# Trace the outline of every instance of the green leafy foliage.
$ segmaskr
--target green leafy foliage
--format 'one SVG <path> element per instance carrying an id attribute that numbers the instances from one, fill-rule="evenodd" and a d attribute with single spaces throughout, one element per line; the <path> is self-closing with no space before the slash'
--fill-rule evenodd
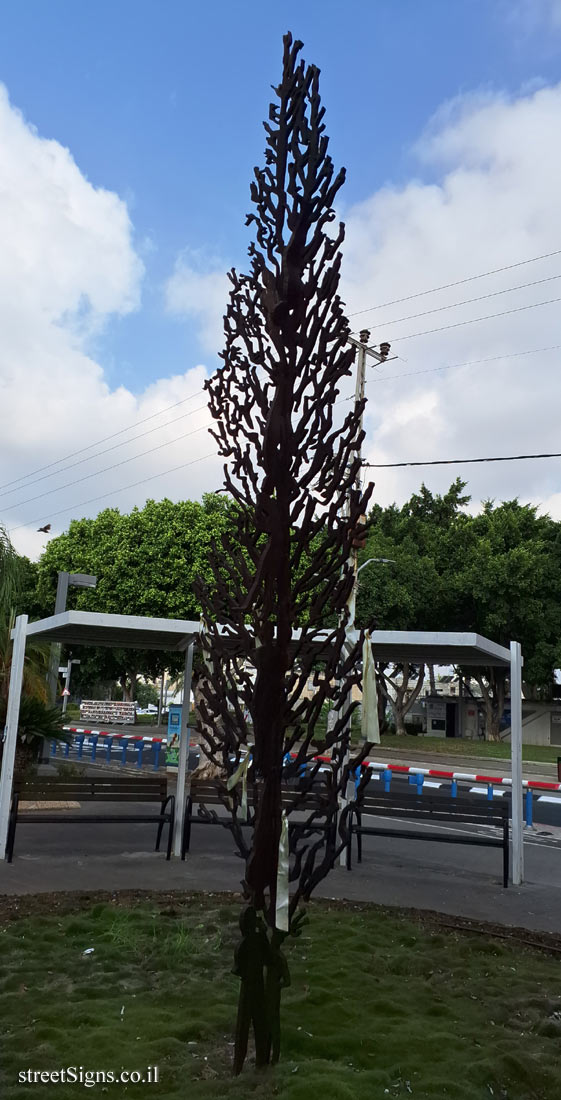
<path id="1" fill-rule="evenodd" d="M 157 502 L 150 499 L 143 508 L 124 515 L 117 509 L 106 509 L 95 518 L 72 521 L 67 532 L 50 541 L 39 563 L 37 574 L 36 600 L 43 615 L 51 614 L 55 599 L 57 573 L 62 570 L 94 574 L 99 579 L 95 589 L 69 589 L 68 606 L 92 611 L 193 620 L 199 620 L 200 606 L 194 594 L 194 581 L 200 577 L 212 584 L 211 556 L 221 555 L 221 534 L 231 527 L 231 504 L 222 496 L 207 493 L 201 502 L 164 500 Z M 155 677 L 165 668 L 175 673 L 180 670 L 182 659 L 161 653 L 108 650 L 84 650 L 80 655 L 82 663 L 73 676 L 73 686 L 82 693 L 101 683 L 134 681 L 139 674 Z"/>

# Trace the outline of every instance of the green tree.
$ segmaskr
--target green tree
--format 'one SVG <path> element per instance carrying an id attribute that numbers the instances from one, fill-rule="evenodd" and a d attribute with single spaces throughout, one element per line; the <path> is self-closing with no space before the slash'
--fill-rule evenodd
<path id="1" fill-rule="evenodd" d="M 425 486 L 400 508 L 394 504 L 385 509 L 375 506 L 369 517 L 373 522 L 358 564 L 377 558 L 393 559 L 394 564 L 387 565 L 374 561 L 360 571 L 357 604 L 357 623 L 363 627 L 374 621 L 379 629 L 414 630 L 447 630 L 453 614 L 453 600 L 450 588 L 450 575 L 459 562 L 459 549 L 470 519 L 462 510 L 470 498 L 464 493 L 465 483 L 458 478 L 444 495 L 433 495 Z M 426 666 L 398 665 L 391 667 L 378 662 L 377 671 L 380 688 L 380 716 L 382 733 L 387 726 L 385 716 L 386 702 L 391 704 L 397 734 L 405 734 L 405 717 L 421 692 Z M 435 671 L 429 666 L 432 680 Z"/>
<path id="2" fill-rule="evenodd" d="M 61 729 L 60 714 L 46 705 L 46 675 L 48 660 L 46 647 L 32 639 L 28 639 L 23 672 L 22 697 L 21 701 L 15 761 L 15 772 L 21 774 L 26 773 L 36 768 L 38 750 L 44 738 L 56 738 L 64 740 L 66 736 Z M 26 599 L 26 585 L 31 592 L 33 568 L 28 560 L 17 555 L 4 528 L 0 525 L 0 729 L 4 728 L 6 722 L 13 649 L 11 635 L 15 622 L 15 608 L 25 611 Z M 3 751 L 0 745 L 0 760 Z"/>
<path id="3" fill-rule="evenodd" d="M 357 604 L 359 623 L 375 616 L 379 629 L 460 630 L 477 632 L 506 647 L 512 638 L 521 642 L 524 658 L 525 694 L 545 698 L 551 691 L 554 670 L 561 662 L 561 526 L 548 516 L 537 516 L 537 509 L 514 500 L 497 505 L 488 500 L 479 516 L 465 513 L 470 497 L 464 492 L 467 484 L 458 478 L 442 496 L 432 494 L 424 485 L 403 507 L 375 508 L 371 516 L 375 520 L 360 561 L 373 557 L 395 558 L 395 566 L 370 565 L 361 572 Z M 486 705 L 486 729 L 488 738 L 498 738 L 504 707 L 507 674 L 501 670 L 481 669 L 474 672 Z M 404 676 L 412 671 L 397 668 L 392 671 L 398 690 L 394 689 L 392 703 L 398 728 L 403 729 L 403 719 L 419 681 L 403 690 Z M 387 669 L 380 668 L 382 685 Z M 473 669 L 466 669 L 465 674 L 474 675 Z"/>
<path id="4" fill-rule="evenodd" d="M 222 495 L 206 494 L 201 502 L 148 501 L 142 509 L 135 508 L 127 515 L 116 509 L 106 509 L 95 518 L 72 521 L 67 532 L 50 541 L 39 563 L 37 582 L 37 599 L 44 615 L 51 614 L 55 599 L 57 573 L 63 570 L 95 574 L 99 580 L 95 589 L 69 589 L 69 599 L 76 608 L 100 612 L 198 620 L 201 607 L 194 593 L 195 578 L 202 578 L 211 584 L 213 574 L 209 563 L 224 531 L 231 526 L 230 516 L 232 505 Z M 134 699 L 138 675 L 155 678 L 165 669 L 178 673 L 182 659 L 170 654 L 128 650 L 90 650 L 80 655 L 83 662 L 75 676 L 74 684 L 81 692 L 101 682 L 119 682 L 126 696 Z"/>
<path id="5" fill-rule="evenodd" d="M 561 526 L 548 516 L 537 516 L 537 507 L 512 500 L 495 506 L 493 501 L 486 502 L 481 514 L 472 518 L 461 564 L 451 581 L 456 599 L 456 622 L 458 628 L 475 631 L 504 646 L 514 639 L 521 643 L 524 660 L 525 693 L 544 698 L 550 695 L 554 671 L 561 661 Z M 506 669 L 478 670 L 475 674 L 485 701 L 487 737 L 499 739 L 506 687 Z"/>

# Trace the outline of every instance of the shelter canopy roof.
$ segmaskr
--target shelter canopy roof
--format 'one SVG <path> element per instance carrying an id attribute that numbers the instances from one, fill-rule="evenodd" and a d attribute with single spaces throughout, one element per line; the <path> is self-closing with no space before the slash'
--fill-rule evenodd
<path id="1" fill-rule="evenodd" d="M 190 643 L 198 638 L 201 628 L 199 621 L 108 614 L 80 611 L 67 611 L 29 624 L 26 634 L 46 641 L 72 645 L 99 646 L 123 648 L 184 651 Z M 510 666 L 510 650 L 475 633 L 457 632 L 391 631 L 374 631 L 370 634 L 374 658 L 380 661 L 417 664 L 424 663 L 506 667 Z M 316 643 L 321 650 L 331 632 L 325 631 L 316 636 Z M 359 638 L 354 630 L 349 637 L 351 641 Z M 296 643 L 300 632 L 295 630 L 294 639 Z"/>

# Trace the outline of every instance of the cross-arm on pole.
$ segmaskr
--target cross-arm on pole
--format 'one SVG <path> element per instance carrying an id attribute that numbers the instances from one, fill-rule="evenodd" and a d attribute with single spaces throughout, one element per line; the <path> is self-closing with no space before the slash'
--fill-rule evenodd
<path id="1" fill-rule="evenodd" d="M 23 614 L 16 619 L 13 644 L 6 724 L 4 733 L 0 785 L 0 858 L 5 859 L 14 770 L 24 665 L 28 616 Z"/>

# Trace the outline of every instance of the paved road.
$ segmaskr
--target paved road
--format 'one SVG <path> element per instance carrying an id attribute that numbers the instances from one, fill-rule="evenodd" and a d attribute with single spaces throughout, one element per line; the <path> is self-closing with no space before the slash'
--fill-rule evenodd
<path id="1" fill-rule="evenodd" d="M 364 838 L 364 862 L 349 873 L 338 865 L 321 885 L 318 895 L 425 909 L 540 930 L 561 932 L 561 843 L 553 838 L 528 838 L 525 847 L 526 881 L 523 887 L 502 889 L 501 851 L 390 838 Z M 243 867 L 228 831 L 214 826 L 193 826 L 191 851 L 183 864 L 179 859 L 166 863 L 164 853 L 154 854 L 155 828 L 150 825 L 87 825 L 18 825 L 14 864 L 0 863 L 0 893 L 32 893 L 53 891 L 142 889 L 157 890 L 239 890 Z"/>

